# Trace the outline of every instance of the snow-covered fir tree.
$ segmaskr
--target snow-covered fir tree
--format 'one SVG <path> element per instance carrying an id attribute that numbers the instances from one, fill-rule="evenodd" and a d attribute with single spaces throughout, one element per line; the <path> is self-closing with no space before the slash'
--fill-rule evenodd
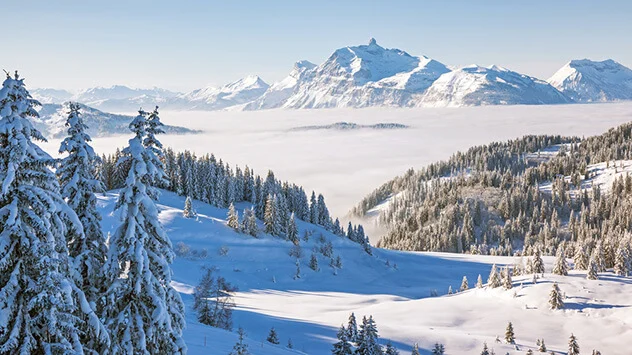
<path id="1" fill-rule="evenodd" d="M 444 355 L 445 351 L 445 347 L 444 345 L 439 343 L 435 343 L 435 344 L 431 352 L 432 352 L 432 355 Z M 415 352 L 414 351 L 417 350 L 417 354 L 415 355 L 419 355 L 418 346 L 416 343 L 412 353 L 415 354 Z"/>
<path id="2" fill-rule="evenodd" d="M 547 351 L 547 347 L 546 347 L 544 339 L 540 339 L 538 344 L 538 351 L 544 353 Z"/>
<path id="3" fill-rule="evenodd" d="M 512 322 L 509 322 L 506 327 L 504 339 L 506 343 L 510 344 L 514 344 L 515 342 L 515 335 L 513 326 Z"/>
<path id="4" fill-rule="evenodd" d="M 528 349 L 526 353 L 528 355 L 533 355 L 533 350 L 532 349 Z"/>
<path id="5" fill-rule="evenodd" d="M 239 226 L 240 228 L 239 221 L 239 215 L 234 206 L 233 203 L 230 203 L 229 208 L 227 215 L 227 226 L 231 228 L 236 231 L 239 231 Z"/>
<path id="6" fill-rule="evenodd" d="M 483 343 L 483 348 L 481 352 L 481 355 L 490 355 L 489 349 L 486 342 Z"/>
<path id="7" fill-rule="evenodd" d="M 206 268 L 203 276 L 199 284 L 194 291 L 194 309 L 197 313 L 198 321 L 203 324 L 227 330 L 232 330 L 232 313 L 235 306 L 233 299 L 234 293 L 238 290 L 221 276 L 213 277 L 213 268 Z"/>
<path id="8" fill-rule="evenodd" d="M 466 276 L 463 276 L 462 282 L 460 287 L 459 290 L 460 292 L 467 290 L 469 288 L 468 281 Z"/>
<path id="9" fill-rule="evenodd" d="M 418 344 L 416 342 L 413 346 L 411 353 L 411 355 L 420 355 L 419 348 Z M 434 355 L 434 352 L 433 353 Z"/>
<path id="10" fill-rule="evenodd" d="M 572 333 L 569 339 L 568 350 L 567 355 L 579 355 L 580 353 L 580 349 L 577 339 L 574 335 Z"/>
<path id="11" fill-rule="evenodd" d="M 542 258 L 541 251 L 540 247 L 536 247 L 535 250 L 533 257 L 533 268 L 532 272 L 536 274 L 543 274 L 545 273 L 545 269 L 544 262 Z"/>
<path id="12" fill-rule="evenodd" d="M 511 289 L 513 287 L 512 278 L 511 272 L 508 267 L 504 267 L 502 273 L 502 279 L 503 287 L 507 290 Z"/>
<path id="13" fill-rule="evenodd" d="M 582 243 L 578 243 L 575 248 L 574 261 L 574 265 L 576 270 L 586 270 L 588 265 L 588 256 L 587 254 L 585 245 Z"/>
<path id="14" fill-rule="evenodd" d="M 385 355 L 399 355 L 399 351 L 395 348 L 390 340 L 386 343 L 384 354 Z"/>
<path id="15" fill-rule="evenodd" d="M 591 257 L 588 264 L 587 270 L 587 274 L 586 278 L 589 280 L 596 280 L 599 278 L 598 275 L 598 268 L 597 263 L 593 257 Z"/>
<path id="16" fill-rule="evenodd" d="M 258 229 L 256 221 L 255 212 L 251 209 L 245 209 L 242 216 L 242 220 L 240 228 L 242 232 L 250 235 L 257 238 L 258 233 Z"/>
<path id="17" fill-rule="evenodd" d="M 382 350 L 380 345 L 378 342 L 378 331 L 374 320 L 372 316 L 367 317 L 365 316 L 362 321 L 362 323 L 358 332 L 357 348 L 355 352 L 356 355 L 382 355 Z"/>
<path id="18" fill-rule="evenodd" d="M 90 303 L 95 307 L 97 299 L 105 289 L 103 270 L 107 252 L 106 240 L 101 228 L 101 217 L 97 210 L 97 204 L 96 193 L 101 193 L 105 190 L 102 182 L 98 179 L 96 169 L 100 160 L 89 143 L 91 139 L 86 132 L 87 128 L 81 117 L 79 104 L 70 102 L 69 107 L 70 111 L 66 123 L 68 130 L 68 136 L 62 141 L 59 152 L 68 155 L 60 160 L 57 169 L 57 174 L 61 189 L 61 195 L 75 212 L 83 227 L 83 238 L 75 238 L 67 241 L 69 253 L 78 277 L 77 284 L 84 292 Z"/>
<path id="19" fill-rule="evenodd" d="M 280 343 L 278 337 L 278 336 L 274 327 L 272 327 L 269 332 L 268 337 L 267 335 L 266 341 L 272 344 L 276 344 L 277 345 Z"/>
<path id="20" fill-rule="evenodd" d="M 289 220 L 286 234 L 289 241 L 290 240 L 294 245 L 298 245 L 299 241 L 298 232 L 298 230 L 295 219 L 295 215 L 296 214 L 292 213 Z"/>
<path id="21" fill-rule="evenodd" d="M 560 247 L 558 250 L 555 262 L 555 264 L 552 270 L 553 274 L 567 276 L 568 274 L 568 264 L 566 259 L 565 252 L 563 247 Z"/>
<path id="22" fill-rule="evenodd" d="M 108 334 L 80 287 L 75 281 L 73 266 L 68 256 L 67 241 L 86 239 L 81 222 L 75 213 L 62 198 L 56 175 L 49 169 L 54 160 L 32 141 L 46 141 L 39 131 L 33 127 L 29 119 L 39 117 L 35 108 L 39 103 L 33 100 L 16 72 L 12 78 L 8 73 L 0 91 L 0 265 L 0 354 L 77 354 L 95 352 L 108 348 Z"/>
<path id="23" fill-rule="evenodd" d="M 297 258 L 295 262 L 296 269 L 294 277 L 295 280 L 298 279 L 302 278 L 301 277 L 300 260 Z"/>
<path id="24" fill-rule="evenodd" d="M 564 308 L 564 304 L 561 291 L 557 283 L 553 283 L 552 289 L 549 295 L 549 308 L 553 310 L 560 309 Z"/>
<path id="25" fill-rule="evenodd" d="M 185 203 L 183 212 L 183 216 L 186 218 L 195 218 L 197 215 L 193 207 L 192 200 L 190 196 L 187 196 Z"/>
<path id="26" fill-rule="evenodd" d="M 281 228 L 278 213 L 277 199 L 275 195 L 269 194 L 266 200 L 264 212 L 264 219 L 265 233 L 279 236 Z"/>
<path id="27" fill-rule="evenodd" d="M 487 285 L 491 288 L 496 288 L 501 286 L 501 279 L 496 266 L 494 263 L 493 265 L 488 278 Z"/>
<path id="28" fill-rule="evenodd" d="M 348 322 L 346 330 L 347 330 L 347 338 L 350 342 L 357 343 L 358 339 L 358 331 L 357 320 L 354 313 L 352 312 L 349 316 Z"/>
<path id="29" fill-rule="evenodd" d="M 105 269 L 109 279 L 109 287 L 106 297 L 104 316 L 112 338 L 112 351 L 116 353 L 152 354 L 156 353 L 181 354 L 186 353 L 186 346 L 182 337 L 182 330 L 185 324 L 184 315 L 184 306 L 180 297 L 171 284 L 172 273 L 170 265 L 174 257 L 171 243 L 159 220 L 155 200 L 158 196 L 158 190 L 152 185 L 163 178 L 162 164 L 155 163 L 160 160 L 152 149 L 147 149 L 143 143 L 147 133 L 147 115 L 142 109 L 130 124 L 130 130 L 135 134 L 123 152 L 122 162 L 128 162 L 130 167 L 125 183 L 115 207 L 121 211 L 122 223 L 111 237 L 109 251 Z"/>
<path id="30" fill-rule="evenodd" d="M 630 259 L 630 254 L 628 246 L 622 243 L 617 247 L 614 258 L 614 271 L 616 275 L 623 276 L 628 276 L 630 271 L 629 269 Z"/>
<path id="31" fill-rule="evenodd" d="M 310 257 L 309 267 L 313 270 L 315 271 L 319 271 L 318 259 L 316 255 L 317 254 L 312 253 Z"/>
<path id="32" fill-rule="evenodd" d="M 245 338 L 245 332 L 243 328 L 239 326 L 238 331 L 238 336 L 239 334 L 238 342 L 234 345 L 233 350 L 228 354 L 231 355 L 250 355 L 250 353 L 248 349 L 248 345 L 244 342 Z"/>
<path id="33" fill-rule="evenodd" d="M 344 326 L 341 326 L 337 333 L 337 337 L 338 341 L 333 344 L 332 355 L 353 355 L 353 349 L 348 337 L 347 331 Z"/>
<path id="34" fill-rule="evenodd" d="M 479 274 L 477 278 L 476 287 L 479 288 L 483 288 L 483 283 L 481 275 Z"/>

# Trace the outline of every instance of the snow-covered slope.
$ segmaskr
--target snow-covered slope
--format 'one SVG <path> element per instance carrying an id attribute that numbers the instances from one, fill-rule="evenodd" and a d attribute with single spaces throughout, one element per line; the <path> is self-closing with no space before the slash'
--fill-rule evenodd
<path id="1" fill-rule="evenodd" d="M 496 105 L 507 105 L 524 104 L 529 105 L 570 103 L 569 99 L 556 89 L 544 81 L 497 66 L 483 67 L 472 65 L 444 74 L 435 81 L 415 104 L 417 106 L 430 106 L 434 107 Z"/>
<path id="2" fill-rule="evenodd" d="M 30 90 L 31 95 L 41 103 L 44 104 L 60 104 L 69 100 L 73 95 L 73 94 L 65 90 L 56 89 L 48 88 L 42 88 Z"/>
<path id="3" fill-rule="evenodd" d="M 564 93 L 572 99 L 579 102 L 595 102 L 621 100 L 632 100 L 632 70 L 610 59 L 602 61 L 594 61 L 586 59 L 580 60 L 572 60 L 555 73 L 548 81 L 552 85 Z"/>
<path id="4" fill-rule="evenodd" d="M 315 68 L 316 65 L 306 60 L 302 60 L 295 63 L 293 68 L 289 75 L 279 82 L 275 83 L 268 88 L 262 96 L 255 100 L 246 104 L 243 109 L 246 110 L 252 110 L 276 108 L 282 106 L 289 97 L 293 95 L 298 85 L 305 73 Z"/>
<path id="5" fill-rule="evenodd" d="M 436 79 L 441 75 L 449 71 L 443 64 L 426 57 L 416 57 L 398 49 L 387 49 L 378 45 L 375 39 L 371 39 L 368 45 L 346 47 L 336 50 L 324 63 L 305 73 L 297 84 L 293 95 L 286 100 L 282 107 L 287 108 L 321 108 L 344 107 L 392 106 L 407 106 L 411 96 L 424 90 Z"/>
<path id="6" fill-rule="evenodd" d="M 103 112 L 97 109 L 81 104 L 80 103 L 82 117 L 85 123 L 88 127 L 88 132 L 91 137 L 95 138 L 129 133 L 129 124 L 133 118 L 133 116 L 115 114 Z M 48 138 L 59 138 L 65 136 L 67 128 L 65 125 L 69 110 L 68 103 L 62 104 L 44 104 L 39 110 L 39 119 L 33 121 L 34 125 Z M 195 131 L 187 128 L 175 126 L 166 125 L 164 129 L 166 133 L 171 134 L 195 133 Z"/>
<path id="7" fill-rule="evenodd" d="M 216 110 L 238 105 L 244 104 L 257 99 L 266 92 L 269 87 L 259 76 L 251 75 L 234 82 L 225 85 L 219 88 L 209 87 L 195 90 L 186 94 L 178 96 L 176 107 L 189 109 L 208 110 Z"/>
<path id="8" fill-rule="evenodd" d="M 573 272 L 566 277 L 547 274 L 534 285 L 530 276 L 514 277 L 513 290 L 493 289 L 473 289 L 447 296 L 449 285 L 456 291 L 466 275 L 472 288 L 479 273 L 485 280 L 492 264 L 511 265 L 516 258 L 432 253 L 400 252 L 374 249 L 374 256 L 366 255 L 358 245 L 331 234 L 314 225 L 298 222 L 299 234 L 313 232 L 308 241 L 300 240 L 304 255 L 301 259 L 301 279 L 294 279 L 296 268 L 293 258 L 288 255 L 292 243 L 266 234 L 257 239 L 236 233 L 226 226 L 226 211 L 194 200 L 194 207 L 199 215 L 197 219 L 182 218 L 184 198 L 164 191 L 159 203 L 160 219 L 174 244 L 182 242 L 196 252 L 176 259 L 173 265 L 175 286 L 181 293 L 186 306 L 187 327 L 185 337 L 191 355 L 214 353 L 227 354 L 236 340 L 236 334 L 210 328 L 197 322 L 192 306 L 192 291 L 202 275 L 201 266 L 215 266 L 218 273 L 239 287 L 233 325 L 245 327 L 251 353 L 261 355 L 294 353 L 284 347 L 290 337 L 296 351 L 314 355 L 329 354 L 338 328 L 353 311 L 358 317 L 374 315 L 382 343 L 389 339 L 403 353 L 410 353 L 412 344 L 418 343 L 426 355 L 435 342 L 444 343 L 448 354 L 479 354 L 485 341 L 498 354 L 524 354 L 528 348 L 535 349 L 536 339 L 544 338 L 550 352 L 565 353 L 570 333 L 576 334 L 583 353 L 598 349 L 605 354 L 622 354 L 632 333 L 629 323 L 632 317 L 628 296 L 632 287 L 628 279 L 605 273 L 600 274 L 600 280 L 586 280 L 584 272 Z M 343 267 L 335 276 L 325 257 L 315 250 L 321 271 L 313 271 L 307 266 L 311 253 L 324 243 L 332 241 L 334 254 L 341 256 Z M 105 232 L 112 232 L 120 223 L 117 212 L 112 212 L 116 197 L 114 192 L 98 198 Z M 565 296 L 566 310 L 548 310 L 547 300 L 553 282 L 558 282 Z M 496 336 L 502 337 L 508 321 L 513 322 L 518 350 L 512 345 L 495 343 Z M 265 343 L 270 327 L 275 327 L 282 343 L 278 346 Z M 546 257 L 545 262 L 549 271 L 554 259 Z M 435 289 L 440 297 L 428 297 Z M 203 249 L 208 253 L 204 258 L 199 256 Z M 247 205 L 238 205 L 239 214 Z"/>

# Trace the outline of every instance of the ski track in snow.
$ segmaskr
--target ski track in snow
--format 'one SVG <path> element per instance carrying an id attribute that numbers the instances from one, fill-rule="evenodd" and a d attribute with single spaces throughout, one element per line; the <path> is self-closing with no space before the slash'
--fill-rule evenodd
<path id="1" fill-rule="evenodd" d="M 536 350 L 535 339 L 544 338 L 549 350 L 565 353 L 568 337 L 574 332 L 584 353 L 596 348 L 607 354 L 622 354 L 632 333 L 632 310 L 629 296 L 632 280 L 604 272 L 597 281 L 586 280 L 584 272 L 573 270 L 568 278 L 547 274 L 534 286 L 529 276 L 513 277 L 514 290 L 478 289 L 447 295 L 449 285 L 456 291 L 464 275 L 468 277 L 470 287 L 474 287 L 478 273 L 486 280 L 492 264 L 511 265 L 517 258 L 437 253 L 402 252 L 374 249 L 374 257 L 367 256 L 357 244 L 331 234 L 316 226 L 298 221 L 300 237 L 306 229 L 315 231 L 307 243 L 301 239 L 304 256 L 301 262 L 301 278 L 294 281 L 295 268 L 294 259 L 288 256 L 291 242 L 265 235 L 257 239 L 233 232 L 226 224 L 227 210 L 213 207 L 198 201 L 192 201 L 199 217 L 188 220 L 181 215 L 185 197 L 163 191 L 159 202 L 160 219 L 174 244 L 184 242 L 195 250 L 208 249 L 208 258 L 178 258 L 173 262 L 174 286 L 181 294 L 187 308 L 185 338 L 191 355 L 228 354 L 237 339 L 237 334 L 205 326 L 197 322 L 192 306 L 192 292 L 202 275 L 201 266 L 215 266 L 220 274 L 239 287 L 233 325 L 244 327 L 251 353 L 258 355 L 309 353 L 314 354 L 329 354 L 338 328 L 353 311 L 360 322 L 363 315 L 374 315 L 382 344 L 388 339 L 403 353 L 409 353 L 413 344 L 418 342 L 425 355 L 435 342 L 445 343 L 448 354 L 478 354 L 484 341 L 499 354 L 523 354 L 529 348 Z M 308 268 L 308 259 L 321 234 L 334 245 L 334 255 L 341 255 L 343 268 L 334 276 L 327 259 L 319 254 L 319 273 Z M 99 198 L 99 209 L 103 216 L 103 230 L 112 233 L 120 222 L 117 212 L 112 211 L 117 195 L 111 192 Z M 566 310 L 548 311 L 548 295 L 555 280 L 566 295 Z M 508 321 L 513 322 L 519 351 L 508 345 L 495 343 L 496 336 L 502 337 Z M 277 330 L 281 343 L 275 346 L 264 341 L 271 326 Z M 553 257 L 544 257 L 547 270 L 552 269 Z M 217 251 L 222 247 L 228 248 L 228 254 L 222 257 Z M 288 338 L 292 339 L 294 350 L 285 349 Z M 241 203 L 236 206 L 240 214 L 249 204 Z M 440 297 L 429 297 L 431 290 L 436 290 Z"/>

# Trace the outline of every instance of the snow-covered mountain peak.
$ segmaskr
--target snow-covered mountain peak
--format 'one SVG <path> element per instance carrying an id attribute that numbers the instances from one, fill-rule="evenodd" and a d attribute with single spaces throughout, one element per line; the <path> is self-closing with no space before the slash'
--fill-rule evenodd
<path id="1" fill-rule="evenodd" d="M 245 90 L 257 89 L 264 88 L 266 89 L 270 86 L 257 75 L 250 75 L 231 83 L 227 84 L 219 89 L 223 92 L 231 92 Z"/>
<path id="2" fill-rule="evenodd" d="M 375 38 L 371 37 L 369 41 L 369 45 L 368 43 L 369 46 L 377 45 L 377 42 Z"/>
<path id="3" fill-rule="evenodd" d="M 548 82 L 559 90 L 563 92 L 575 101 L 586 102 L 594 102 L 618 100 L 632 100 L 632 70 L 611 59 L 600 61 L 595 61 L 587 59 L 580 59 L 570 61 L 549 78 Z"/>

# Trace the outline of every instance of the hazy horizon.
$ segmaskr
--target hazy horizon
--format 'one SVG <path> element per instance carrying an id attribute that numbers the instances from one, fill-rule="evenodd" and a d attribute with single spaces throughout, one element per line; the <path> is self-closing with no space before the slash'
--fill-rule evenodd
<path id="1" fill-rule="evenodd" d="M 2 67 L 7 70 L 20 70 L 30 88 L 58 88 L 72 91 L 95 86 L 109 87 L 116 84 L 142 88 L 157 87 L 184 92 L 207 86 L 219 86 L 249 75 L 257 75 L 270 84 L 288 75 L 295 61 L 306 59 L 319 65 L 337 48 L 365 44 L 373 36 L 382 47 L 402 49 L 412 55 L 425 55 L 450 66 L 458 67 L 475 63 L 482 66 L 497 65 L 545 80 L 571 59 L 613 60 L 632 67 L 632 49 L 624 44 L 632 27 L 626 17 L 632 10 L 632 3 L 612 0 L 597 7 L 587 1 L 508 3 L 494 1 L 478 4 L 462 1 L 443 3 L 401 1 L 397 4 L 353 1 L 341 3 L 326 1 L 317 4 L 249 1 L 237 3 L 211 2 L 193 4 L 161 1 L 86 3 L 77 1 L 9 3 L 4 6 L 6 28 L 25 28 L 20 33 L 6 37 Z"/>

